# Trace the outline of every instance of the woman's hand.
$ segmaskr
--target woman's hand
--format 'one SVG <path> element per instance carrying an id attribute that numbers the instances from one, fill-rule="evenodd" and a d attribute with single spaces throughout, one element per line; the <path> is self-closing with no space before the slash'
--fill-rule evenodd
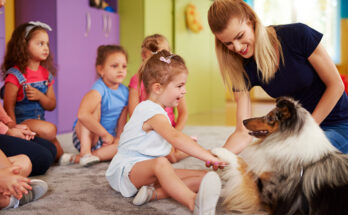
<path id="1" fill-rule="evenodd" d="M 26 140 L 30 140 L 33 139 L 36 134 L 36 133 L 31 131 L 28 129 L 26 129 L 14 127 L 15 128 L 9 128 L 6 134 L 10 136 L 21 138 Z"/>
<path id="2" fill-rule="evenodd" d="M 15 126 L 15 127 L 21 129 L 25 131 L 26 140 L 31 140 L 35 138 L 36 133 L 31 131 L 29 127 L 27 125 L 23 124 L 18 124 L 16 125 Z"/>

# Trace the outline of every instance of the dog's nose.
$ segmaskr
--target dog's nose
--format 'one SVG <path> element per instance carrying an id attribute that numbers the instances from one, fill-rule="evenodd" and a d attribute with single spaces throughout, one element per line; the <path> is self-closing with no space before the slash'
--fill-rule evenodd
<path id="1" fill-rule="evenodd" d="M 243 125 L 246 126 L 246 125 L 248 121 L 249 120 L 243 120 Z"/>

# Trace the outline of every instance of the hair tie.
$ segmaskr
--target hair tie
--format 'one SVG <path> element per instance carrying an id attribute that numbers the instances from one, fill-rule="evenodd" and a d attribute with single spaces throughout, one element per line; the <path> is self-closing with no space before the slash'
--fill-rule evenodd
<path id="1" fill-rule="evenodd" d="M 25 38 L 27 38 L 27 37 L 30 32 L 34 27 L 38 27 L 38 26 L 43 28 L 49 31 L 52 31 L 51 27 L 47 24 L 39 21 L 34 22 L 36 21 L 31 21 L 27 24 L 30 24 L 26 27 L 25 32 Z"/>
<path id="2" fill-rule="evenodd" d="M 171 58 L 175 56 L 175 54 L 174 56 L 173 54 L 169 56 L 165 58 L 166 57 L 161 56 L 159 59 L 159 60 L 168 64 L 172 63 L 171 62 Z"/>

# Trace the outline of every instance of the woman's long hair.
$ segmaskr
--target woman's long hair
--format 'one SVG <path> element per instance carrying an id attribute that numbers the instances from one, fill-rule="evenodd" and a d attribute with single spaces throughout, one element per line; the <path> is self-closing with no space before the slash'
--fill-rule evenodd
<path id="1" fill-rule="evenodd" d="M 268 83 L 273 77 L 279 65 L 279 56 L 284 63 L 281 45 L 273 28 L 268 28 L 264 27 L 256 14 L 249 5 L 242 0 L 215 0 L 208 12 L 208 22 L 213 33 L 222 33 L 226 28 L 232 18 L 238 18 L 242 21 L 250 21 L 253 27 L 255 35 L 255 39 L 254 58 L 256 62 L 258 72 L 261 73 L 262 81 Z M 216 53 L 221 72 L 225 85 L 231 90 L 243 91 L 249 89 L 250 82 L 243 66 L 243 58 L 239 55 L 229 50 L 222 42 L 215 37 Z"/>

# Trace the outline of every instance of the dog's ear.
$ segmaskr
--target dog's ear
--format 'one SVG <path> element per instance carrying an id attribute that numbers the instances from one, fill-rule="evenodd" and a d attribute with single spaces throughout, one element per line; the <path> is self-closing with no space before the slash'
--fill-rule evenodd
<path id="1" fill-rule="evenodd" d="M 296 108 L 294 103 L 292 100 L 292 99 L 285 97 L 281 97 L 276 100 L 277 104 L 276 105 L 279 110 L 277 114 L 278 118 L 282 121 L 285 121 L 290 119 L 296 117 Z"/>

